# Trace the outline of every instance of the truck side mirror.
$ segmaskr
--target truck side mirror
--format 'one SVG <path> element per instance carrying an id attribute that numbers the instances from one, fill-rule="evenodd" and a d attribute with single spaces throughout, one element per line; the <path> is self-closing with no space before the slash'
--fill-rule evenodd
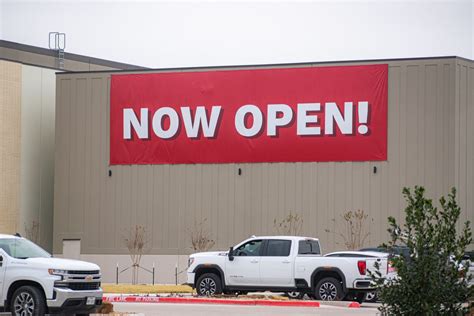
<path id="1" fill-rule="evenodd" d="M 230 247 L 228 254 L 229 260 L 229 261 L 233 261 L 234 259 L 234 252 L 233 247 Z"/>
<path id="2" fill-rule="evenodd" d="M 4 266 L 3 265 L 3 256 L 0 255 L 0 267 Z"/>

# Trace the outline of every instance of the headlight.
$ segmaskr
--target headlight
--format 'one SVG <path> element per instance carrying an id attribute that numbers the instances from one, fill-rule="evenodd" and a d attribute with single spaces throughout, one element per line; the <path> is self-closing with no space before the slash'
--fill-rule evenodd
<path id="1" fill-rule="evenodd" d="M 195 259 L 196 258 L 190 257 L 189 256 L 188 263 L 188 268 L 192 265 Z"/>
<path id="2" fill-rule="evenodd" d="M 68 274 L 68 271 L 67 270 L 55 269 L 48 269 L 49 274 L 52 275 L 64 276 L 64 275 Z"/>

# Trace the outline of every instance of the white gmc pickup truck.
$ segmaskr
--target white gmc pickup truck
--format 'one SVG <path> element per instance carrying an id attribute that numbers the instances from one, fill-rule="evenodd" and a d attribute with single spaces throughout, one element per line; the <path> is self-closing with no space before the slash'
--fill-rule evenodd
<path id="1" fill-rule="evenodd" d="M 283 236 L 267 236 L 259 237 L 253 236 L 224 252 L 207 252 L 192 254 L 189 258 L 189 267 L 187 271 L 187 283 L 197 290 L 198 295 L 211 295 L 225 293 L 261 291 L 284 292 L 304 292 L 319 300 L 341 300 L 349 294 L 360 302 L 364 300 L 365 293 L 373 289 L 367 270 L 371 269 L 375 271 L 375 262 L 379 263 L 381 272 L 385 275 L 388 269 L 387 254 L 375 253 L 370 256 L 343 256 L 327 257 L 321 256 L 321 247 L 318 239 L 305 237 Z"/>
<path id="2" fill-rule="evenodd" d="M 94 312 L 96 308 L 102 304 L 101 275 L 99 266 L 94 264 L 82 261 L 52 258 L 50 254 L 29 240 L 17 236 L 7 235 L 0 235 L 0 308 L 5 311 L 9 311 L 14 315 L 24 315 L 41 316 L 47 314 L 88 314 Z"/>

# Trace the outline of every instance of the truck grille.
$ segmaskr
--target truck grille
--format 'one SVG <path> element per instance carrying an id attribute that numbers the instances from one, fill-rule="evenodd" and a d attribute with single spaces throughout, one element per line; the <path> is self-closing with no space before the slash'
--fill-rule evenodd
<path id="1" fill-rule="evenodd" d="M 89 275 L 100 274 L 100 271 L 98 270 L 85 271 L 79 270 L 70 270 L 69 269 L 68 274 L 75 275 Z"/>
<path id="2" fill-rule="evenodd" d="M 100 270 L 68 270 L 66 274 L 62 275 L 62 279 L 55 281 L 54 286 L 60 288 L 66 288 L 70 289 L 74 291 L 91 291 L 100 289 L 101 281 L 101 277 Z"/>
<path id="3" fill-rule="evenodd" d="M 89 290 L 98 290 L 100 287 L 100 282 L 74 282 L 66 285 L 66 287 L 72 290 L 82 291 Z"/>

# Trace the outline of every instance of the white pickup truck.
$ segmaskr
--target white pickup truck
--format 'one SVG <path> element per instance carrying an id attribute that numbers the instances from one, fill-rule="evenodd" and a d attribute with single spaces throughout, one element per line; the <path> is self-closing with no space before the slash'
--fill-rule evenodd
<path id="1" fill-rule="evenodd" d="M 50 254 L 32 242 L 19 236 L 5 235 L 0 235 L 0 308 L 5 311 L 9 311 L 14 315 L 26 315 L 39 316 L 49 313 L 54 314 L 58 313 L 65 314 L 88 314 L 94 312 L 96 308 L 102 304 L 101 275 L 99 266 L 94 264 L 82 261 L 52 258 Z"/>
<path id="2" fill-rule="evenodd" d="M 343 256 L 333 257 L 327 257 L 321 256 L 321 247 L 318 239 L 305 237 L 283 236 L 253 236 L 224 252 L 203 252 L 190 255 L 188 264 L 187 277 L 187 283 L 197 290 L 198 295 L 210 295 L 227 293 L 261 291 L 284 292 L 304 292 L 319 300 L 341 300 L 349 294 L 353 295 L 359 301 L 363 301 L 366 292 L 373 290 L 370 278 L 367 269 L 375 270 L 375 262 L 379 263 L 381 272 L 385 275 L 388 267 L 387 257 L 383 255 L 372 257 Z"/>

